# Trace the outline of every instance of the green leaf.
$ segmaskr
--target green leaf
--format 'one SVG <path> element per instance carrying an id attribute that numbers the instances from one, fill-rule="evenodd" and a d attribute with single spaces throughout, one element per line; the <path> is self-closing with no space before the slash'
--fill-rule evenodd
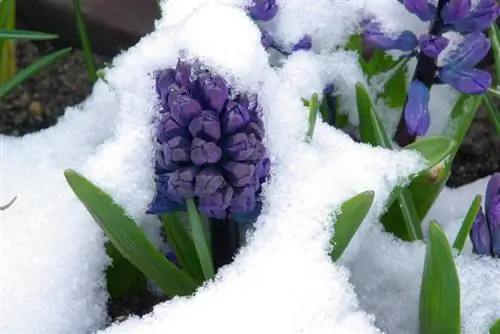
<path id="1" fill-rule="evenodd" d="M 165 258 L 163 254 L 157 250 L 137 224 L 127 215 L 122 207 L 115 203 L 109 195 L 74 170 L 66 170 L 64 174 L 69 185 L 75 194 L 103 230 L 116 249 L 128 260 L 159 286 L 162 291 L 169 296 L 189 295 L 199 286 L 196 281 Z"/>
<path id="2" fill-rule="evenodd" d="M 210 249 L 208 244 L 204 226 L 201 220 L 193 199 L 186 199 L 186 203 L 188 215 L 188 219 L 190 224 L 191 232 L 194 244 L 198 257 L 204 277 L 208 280 L 214 277 L 214 270 L 212 258 Z"/>
<path id="3" fill-rule="evenodd" d="M 384 66 L 389 68 L 383 70 L 389 75 L 389 78 L 383 83 L 384 89 L 382 96 L 385 100 L 388 106 L 392 108 L 402 108 L 406 101 L 407 92 L 406 73 L 406 66 L 411 58 L 409 57 L 405 57 L 397 60 L 393 60 L 392 56 L 385 54 L 386 59 Z"/>
<path id="4" fill-rule="evenodd" d="M 163 228 L 165 232 L 167 239 L 172 247 L 181 266 L 190 276 L 194 278 L 200 283 L 204 282 L 204 277 L 193 241 L 189 235 L 180 219 L 179 220 L 175 213 L 162 215 Z"/>
<path id="5" fill-rule="evenodd" d="M 17 72 L 16 63 L 15 44 L 13 40 L 8 40 L 0 39 L 0 88 L 10 80 Z M 0 29 L 14 30 L 16 26 L 16 6 L 14 0 L 5 0 L 0 2 Z"/>
<path id="6" fill-rule="evenodd" d="M 42 69 L 52 64 L 70 52 L 72 48 L 67 48 L 49 54 L 31 64 L 27 67 L 20 71 L 14 76 L 7 81 L 4 85 L 0 86 L 0 98 L 4 97 L 7 94 L 17 86 L 27 79 L 31 76 L 35 74 Z"/>
<path id="7" fill-rule="evenodd" d="M 58 36 L 54 34 L 33 31 L 23 30 L 0 29 L 0 39 L 26 40 L 33 40 L 37 41 L 44 40 L 50 40 L 58 38 Z"/>
<path id="8" fill-rule="evenodd" d="M 500 319 L 498 319 L 492 326 L 490 329 L 490 334 L 500 334 Z"/>
<path id="9" fill-rule="evenodd" d="M 482 197 L 478 194 L 473 201 L 466 215 L 459 231 L 457 235 L 453 244 L 453 248 L 457 249 L 460 253 L 462 251 L 474 221 L 480 209 Z"/>
<path id="10" fill-rule="evenodd" d="M 429 235 L 425 259 L 421 288 L 420 299 L 420 312 L 419 317 L 420 329 L 419 333 L 424 334 L 460 334 L 461 329 L 460 310 L 460 291 L 459 280 L 453 257 L 451 248 L 447 240 L 445 235 L 437 223 L 434 220 L 429 227 Z"/>
<path id="11" fill-rule="evenodd" d="M 309 143 L 311 142 L 316 124 L 319 107 L 318 94 L 314 93 L 309 102 L 309 123 L 308 130 L 306 136 L 305 141 Z"/>
<path id="12" fill-rule="evenodd" d="M 500 111 L 495 105 L 491 97 L 487 95 L 486 95 L 484 99 L 485 104 L 486 108 L 486 111 L 490 120 L 494 126 L 496 130 L 497 133 L 500 134 Z"/>
<path id="13" fill-rule="evenodd" d="M 348 246 L 350 241 L 356 232 L 366 216 L 373 202 L 374 196 L 375 195 L 373 191 L 366 191 L 355 196 L 342 204 L 340 213 L 336 218 L 334 225 L 334 233 L 329 243 L 333 246 L 333 250 L 329 253 L 333 261 L 337 261 Z"/>
<path id="14" fill-rule="evenodd" d="M 80 0 L 72 0 L 74 14 L 77 27 L 78 34 L 81 42 L 89 78 L 91 81 L 93 83 L 97 81 L 97 77 L 96 70 L 94 63 L 91 45 L 81 8 Z"/>
<path id="15" fill-rule="evenodd" d="M 500 84 L 500 32 L 496 23 L 495 23 L 491 26 L 489 34 L 492 46 L 492 48 L 494 59 L 496 74 L 496 80 L 497 84 Z"/>
<path id="16" fill-rule="evenodd" d="M 436 136 L 434 137 L 424 138 L 417 141 L 405 147 L 405 150 L 415 150 L 427 160 L 427 168 L 433 167 L 444 159 L 453 151 L 456 146 L 455 142 L 451 139 L 446 137 Z"/>

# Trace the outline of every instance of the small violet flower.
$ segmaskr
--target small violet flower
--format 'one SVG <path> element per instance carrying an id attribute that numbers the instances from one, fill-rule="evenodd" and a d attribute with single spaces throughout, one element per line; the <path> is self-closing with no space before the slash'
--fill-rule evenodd
<path id="1" fill-rule="evenodd" d="M 406 124 L 411 135 L 421 135 L 425 134 L 429 127 L 430 123 L 430 118 L 428 110 L 428 104 L 430 96 L 430 91 L 428 87 L 418 79 L 414 79 L 411 83 L 409 88 L 407 102 L 403 111 Z"/>
<path id="2" fill-rule="evenodd" d="M 268 21 L 274 18 L 278 11 L 278 7 L 275 0 L 253 0 L 253 4 L 249 7 L 248 6 L 248 11 L 251 17 L 255 20 Z"/>
<path id="3" fill-rule="evenodd" d="M 500 173 L 495 173 L 489 180 L 486 191 L 485 206 L 485 212 L 481 207 L 470 231 L 470 238 L 473 245 L 473 252 L 479 255 L 491 256 L 500 258 Z"/>
<path id="4" fill-rule="evenodd" d="M 196 66 L 179 61 L 175 69 L 167 69 L 159 72 L 156 76 L 156 88 L 162 108 L 156 126 L 156 141 L 157 145 L 155 171 L 156 195 L 147 212 L 156 215 L 185 209 L 185 199 L 194 199 L 200 211 L 212 218 L 223 219 L 229 215 L 252 214 L 256 208 L 262 184 L 266 179 L 270 165 L 263 142 L 264 130 L 260 116 L 261 108 L 256 98 L 250 99 L 246 94 L 233 94 L 224 79 Z"/>

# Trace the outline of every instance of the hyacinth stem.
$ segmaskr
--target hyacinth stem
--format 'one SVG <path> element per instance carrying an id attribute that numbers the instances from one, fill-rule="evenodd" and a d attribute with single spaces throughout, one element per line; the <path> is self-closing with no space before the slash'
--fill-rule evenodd
<path id="1" fill-rule="evenodd" d="M 206 280 L 211 279 L 214 275 L 214 271 L 211 253 L 208 244 L 204 226 L 197 209 L 193 199 L 186 199 L 185 201 L 186 203 L 189 221 L 193 240 L 197 254 L 199 259 L 203 274 Z"/>
<path id="2" fill-rule="evenodd" d="M 435 76 L 437 68 L 435 59 L 426 55 L 422 52 L 419 52 L 417 59 L 417 65 L 412 80 L 419 80 L 430 90 L 435 81 Z M 416 135 L 410 134 L 405 121 L 404 112 L 402 112 L 394 139 L 400 147 L 404 147 L 412 143 L 416 140 Z M 437 14 L 430 27 L 429 32 L 430 35 L 439 35 L 444 26 L 444 22 L 439 14 L 443 8 L 450 0 L 439 0 L 437 8 Z M 408 95 L 407 97 L 403 110 L 408 102 Z"/>
<path id="3" fill-rule="evenodd" d="M 310 143 L 312 139 L 314 132 L 316 124 L 318 114 L 319 110 L 318 94 L 314 93 L 309 102 L 309 125 L 305 140 L 308 143 Z"/>
<path id="4" fill-rule="evenodd" d="M 231 263 L 240 245 L 238 225 L 233 221 L 228 218 L 223 220 L 210 219 L 210 229 L 212 252 L 214 266 L 216 271 L 223 266 Z"/>

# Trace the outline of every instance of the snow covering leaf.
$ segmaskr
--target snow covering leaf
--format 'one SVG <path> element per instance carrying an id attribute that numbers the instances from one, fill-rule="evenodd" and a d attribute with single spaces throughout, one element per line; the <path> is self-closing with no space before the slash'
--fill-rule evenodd
<path id="1" fill-rule="evenodd" d="M 190 224 L 191 233 L 193 240 L 195 249 L 200 263 L 204 278 L 208 280 L 214 276 L 214 270 L 212 258 L 208 241 L 203 223 L 200 218 L 199 214 L 193 199 L 186 199 L 186 203 L 188 215 L 188 220 Z"/>
<path id="2" fill-rule="evenodd" d="M 455 144 L 453 140 L 446 137 L 437 136 L 435 137 L 425 138 L 417 141 L 405 147 L 405 150 L 416 150 L 420 154 L 427 160 L 427 164 L 428 168 L 432 168 L 445 158 L 452 151 L 455 146 Z"/>
<path id="3" fill-rule="evenodd" d="M 369 73 L 371 76 L 382 73 L 387 73 L 391 76 L 385 81 L 384 90 L 381 95 L 385 100 L 388 106 L 392 108 L 403 107 L 406 101 L 407 89 L 406 78 L 405 76 L 407 59 L 403 58 L 399 60 L 395 60 L 393 57 L 382 50 L 376 50 L 369 62 Z M 402 67 L 397 65 L 402 64 Z"/>
<path id="4" fill-rule="evenodd" d="M 493 325 L 490 330 L 490 334 L 500 334 L 500 319 L 498 319 Z"/>
<path id="5" fill-rule="evenodd" d="M 155 282 L 165 294 L 171 296 L 191 294 L 198 286 L 196 281 L 165 258 L 155 247 L 136 223 L 127 216 L 123 208 L 115 203 L 110 196 L 74 170 L 66 170 L 64 174 L 69 185 L 75 194 L 106 234 L 115 247 L 127 259 L 138 268 L 149 278 Z"/>
<path id="6" fill-rule="evenodd" d="M 459 231 L 455 239 L 453 244 L 453 248 L 458 250 L 461 252 L 469 235 L 469 232 L 480 209 L 482 197 L 478 194 L 474 199 L 463 221 Z"/>
<path id="7" fill-rule="evenodd" d="M 177 217 L 175 213 L 162 215 L 163 228 L 169 243 L 172 247 L 181 266 L 190 276 L 202 283 L 204 279 L 200 264 L 192 238 L 189 235 L 181 220 Z"/>
<path id="8" fill-rule="evenodd" d="M 420 334 L 460 334 L 461 330 L 460 311 L 460 285 L 457 270 L 454 261 L 451 248 L 444 233 L 439 225 L 434 220 L 429 227 L 429 234 L 424 266 L 420 296 L 420 310 L 419 314 Z"/>
<path id="9" fill-rule="evenodd" d="M 329 254 L 333 261 L 337 261 L 348 246 L 349 243 L 363 221 L 371 207 L 375 194 L 373 191 L 366 191 L 355 196 L 342 204 L 340 213 L 336 218 L 334 225 L 334 233 L 329 243 L 334 247 Z"/>
<path id="10" fill-rule="evenodd" d="M 314 130 L 316 125 L 317 117 L 319 109 L 318 94 L 314 93 L 310 100 L 308 102 L 309 112 L 309 116 L 308 129 L 305 140 L 306 142 L 310 143 L 312 139 L 314 132 Z"/>

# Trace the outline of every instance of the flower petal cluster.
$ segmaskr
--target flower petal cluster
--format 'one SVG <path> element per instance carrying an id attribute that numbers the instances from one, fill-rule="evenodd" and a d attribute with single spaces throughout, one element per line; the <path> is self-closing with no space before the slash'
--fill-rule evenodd
<path id="1" fill-rule="evenodd" d="M 261 118 L 261 107 L 256 97 L 251 97 L 245 94 L 235 94 L 222 77 L 201 69 L 197 64 L 193 65 L 179 61 L 175 69 L 166 69 L 159 72 L 156 77 L 156 90 L 160 100 L 161 110 L 156 129 L 156 195 L 147 213 L 159 215 L 168 212 L 185 209 L 185 199 L 194 199 L 200 211 L 210 217 L 221 219 L 231 214 L 247 214 L 255 209 L 259 193 L 269 171 L 270 165 L 263 142 L 264 130 Z"/>

